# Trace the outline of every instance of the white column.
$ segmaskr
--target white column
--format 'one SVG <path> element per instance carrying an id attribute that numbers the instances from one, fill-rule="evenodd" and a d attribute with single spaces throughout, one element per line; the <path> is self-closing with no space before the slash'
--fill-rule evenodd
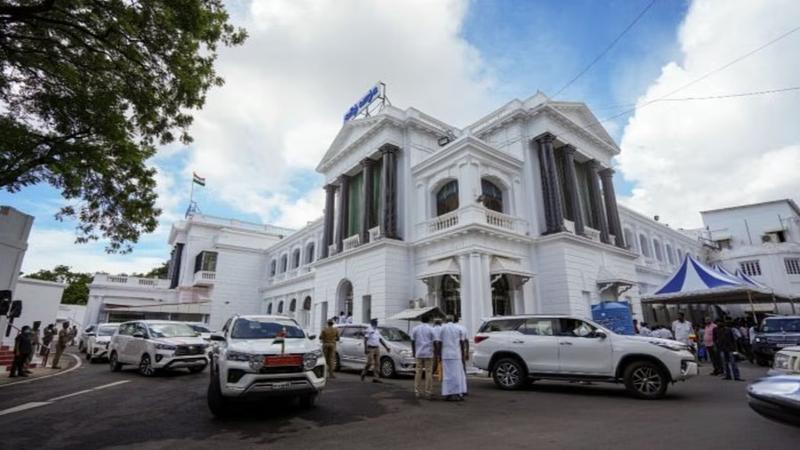
<path id="1" fill-rule="evenodd" d="M 523 296 L 524 310 L 524 314 L 535 314 L 540 312 L 537 306 L 536 302 L 534 284 L 535 280 L 532 278 L 522 285 L 521 291 Z"/>
<path id="2" fill-rule="evenodd" d="M 486 254 L 481 254 L 480 265 L 481 294 L 479 298 L 481 305 L 481 314 L 478 319 L 492 316 L 493 312 L 492 303 L 492 290 L 490 270 L 490 255 Z"/>
<path id="3" fill-rule="evenodd" d="M 461 324 L 471 331 L 474 318 L 474 309 L 472 304 L 472 300 L 474 296 L 474 291 L 472 282 L 473 278 L 471 264 L 470 265 L 471 258 L 466 254 L 459 255 L 460 277 Z"/>

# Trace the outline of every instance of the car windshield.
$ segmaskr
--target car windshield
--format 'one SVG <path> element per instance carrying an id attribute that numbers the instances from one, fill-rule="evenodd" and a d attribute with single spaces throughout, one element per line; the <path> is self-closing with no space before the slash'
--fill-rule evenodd
<path id="1" fill-rule="evenodd" d="M 179 323 L 155 323 L 153 324 L 148 324 L 151 336 L 157 338 L 184 337 L 193 337 L 198 335 L 192 328 L 185 324 Z"/>
<path id="2" fill-rule="evenodd" d="M 118 326 L 114 325 L 116 326 L 105 326 L 99 327 L 97 334 L 99 336 L 109 336 L 113 335 L 116 330 L 118 329 Z"/>
<path id="3" fill-rule="evenodd" d="M 771 318 L 765 320 L 761 331 L 765 333 L 786 332 L 800 332 L 800 318 Z"/>
<path id="4" fill-rule="evenodd" d="M 286 338 L 305 338 L 305 332 L 295 324 L 288 322 L 280 322 L 272 320 L 267 320 L 263 321 L 255 319 L 250 319 L 238 318 L 235 323 L 231 335 L 233 339 L 271 339 L 276 338 L 279 332 L 283 331 Z"/>
<path id="5" fill-rule="evenodd" d="M 199 333 L 210 333 L 210 330 L 207 328 L 203 326 L 199 325 L 189 325 L 193 330 Z"/>
<path id="6" fill-rule="evenodd" d="M 406 333 L 399 329 L 391 327 L 379 327 L 379 331 L 382 337 L 386 340 L 391 342 L 410 341 L 411 339 Z"/>

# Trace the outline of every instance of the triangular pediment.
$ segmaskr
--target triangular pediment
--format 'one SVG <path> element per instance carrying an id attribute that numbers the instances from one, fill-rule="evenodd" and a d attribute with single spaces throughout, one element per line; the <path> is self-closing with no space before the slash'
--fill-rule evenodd
<path id="1" fill-rule="evenodd" d="M 558 111 L 582 128 L 588 131 L 607 143 L 617 148 L 617 145 L 613 138 L 609 135 L 604 126 L 600 123 L 598 119 L 585 104 L 573 102 L 550 102 L 550 106 Z"/>
<path id="2" fill-rule="evenodd" d="M 352 144 L 371 132 L 374 129 L 380 127 L 383 118 L 379 116 L 351 120 L 343 124 L 343 125 L 318 165 L 316 170 L 319 171 L 330 161 L 336 157 L 340 152 L 347 148 Z"/>

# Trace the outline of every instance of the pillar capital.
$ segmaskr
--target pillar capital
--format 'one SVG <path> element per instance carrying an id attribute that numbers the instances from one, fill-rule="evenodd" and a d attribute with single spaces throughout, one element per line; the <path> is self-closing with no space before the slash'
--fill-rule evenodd
<path id="1" fill-rule="evenodd" d="M 370 158 L 366 158 L 360 161 L 360 165 L 363 167 L 370 167 L 374 166 L 375 162 L 376 161 Z"/>
<path id="2" fill-rule="evenodd" d="M 612 168 L 606 168 L 599 171 L 599 173 L 600 177 L 604 179 L 612 179 L 615 172 Z"/>
<path id="3" fill-rule="evenodd" d="M 338 184 L 330 183 L 332 184 L 327 184 L 323 187 L 326 192 L 335 192 L 338 186 L 336 185 Z"/>
<path id="4" fill-rule="evenodd" d="M 544 143 L 552 143 L 556 138 L 556 136 L 549 132 L 544 132 L 533 139 L 534 141 Z"/>
<path id="5" fill-rule="evenodd" d="M 351 177 L 345 174 L 343 174 L 338 177 L 337 177 L 335 183 L 336 181 L 337 186 L 340 187 L 348 182 L 350 178 Z"/>
<path id="6" fill-rule="evenodd" d="M 598 173 L 598 175 L 601 170 L 603 170 L 603 166 L 601 162 L 595 159 L 591 159 L 587 163 L 590 169 L 591 170 Z"/>
<path id="7" fill-rule="evenodd" d="M 399 147 L 393 144 L 389 143 L 384 143 L 378 150 L 382 153 L 380 154 L 391 153 L 395 153 L 399 151 Z"/>
<path id="8" fill-rule="evenodd" d="M 575 154 L 577 150 L 573 145 L 569 144 L 566 144 L 558 148 L 563 153 L 567 154 L 570 156 L 574 157 Z"/>

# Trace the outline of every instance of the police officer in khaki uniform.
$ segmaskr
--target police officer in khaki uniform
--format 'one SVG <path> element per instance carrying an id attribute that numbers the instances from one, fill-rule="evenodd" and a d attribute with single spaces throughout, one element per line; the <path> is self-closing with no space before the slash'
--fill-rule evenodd
<path id="1" fill-rule="evenodd" d="M 53 361 L 52 368 L 57 369 L 61 368 L 59 365 L 60 358 L 68 344 L 71 338 L 71 334 L 69 328 L 69 323 L 65 321 L 62 328 L 58 333 L 56 345 L 56 352 Z"/>
<path id="2" fill-rule="evenodd" d="M 328 374 L 329 378 L 336 378 L 334 374 L 336 354 L 336 347 L 339 340 L 339 335 L 338 331 L 334 326 L 334 319 L 329 319 L 327 323 L 327 327 L 322 330 L 320 334 L 320 340 L 322 344 L 322 348 L 328 370 Z"/>

